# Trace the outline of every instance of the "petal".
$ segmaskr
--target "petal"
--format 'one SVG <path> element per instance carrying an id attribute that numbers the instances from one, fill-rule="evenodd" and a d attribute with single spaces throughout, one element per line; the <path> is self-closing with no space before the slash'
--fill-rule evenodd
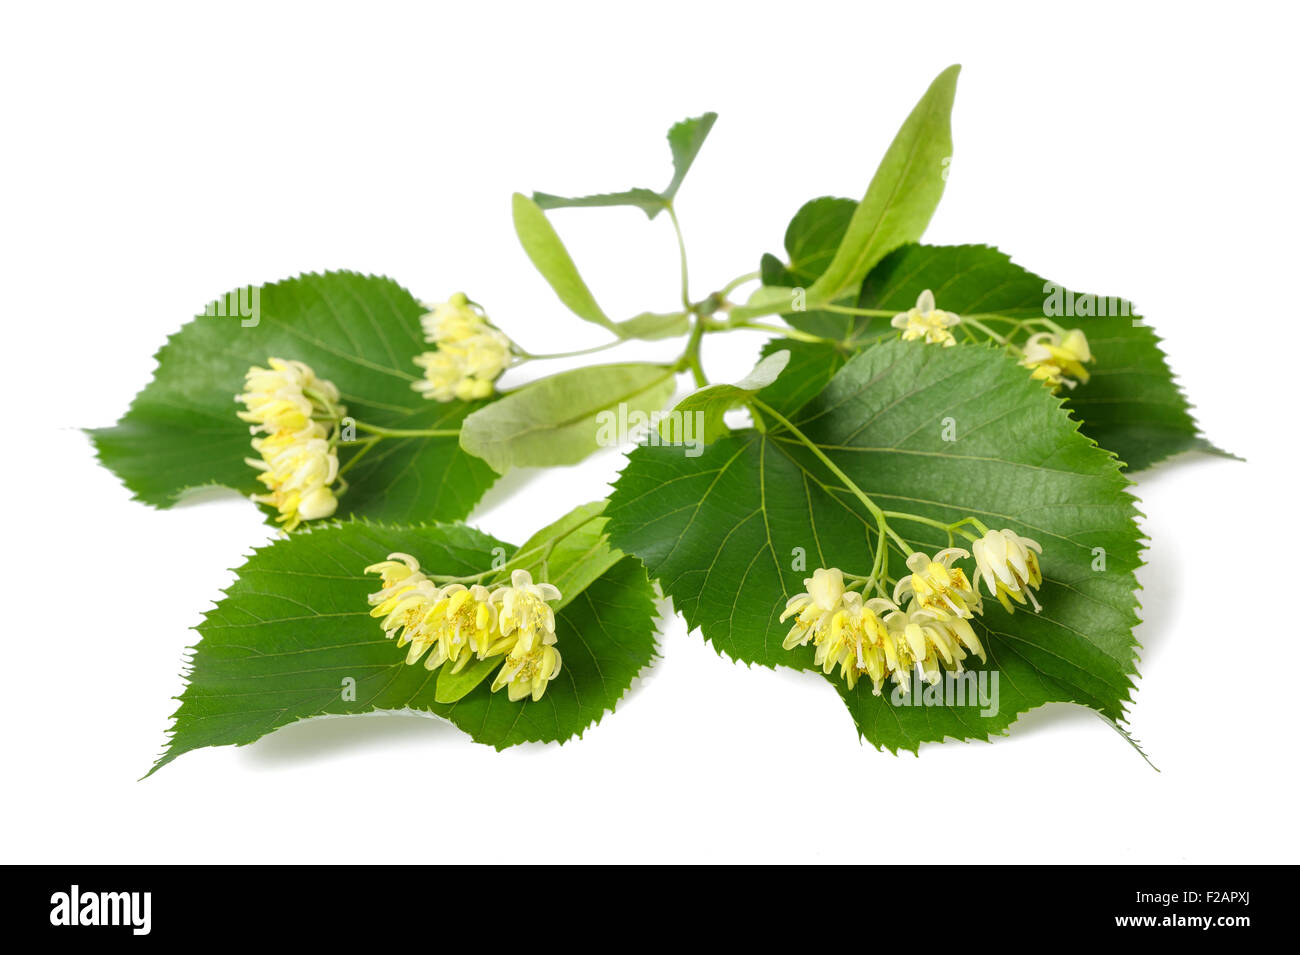
<path id="1" fill-rule="evenodd" d="M 1004 529 L 1004 533 L 1009 534 L 1018 544 L 1027 549 L 1031 549 L 1042 554 L 1042 547 L 1036 540 L 1020 536 L 1009 530 Z"/>
<path id="2" fill-rule="evenodd" d="M 884 598 L 879 597 L 870 599 L 866 603 L 866 608 L 877 615 L 892 611 L 898 611 L 899 609 L 896 603 Z"/>
<path id="3" fill-rule="evenodd" d="M 844 585 L 842 572 L 837 568 L 824 569 L 820 568 L 814 572 L 813 577 L 805 582 L 815 603 L 823 610 L 830 610 L 837 606 L 844 593 Z"/>
<path id="4" fill-rule="evenodd" d="M 1020 580 L 1027 580 L 1029 577 L 1029 570 L 1027 562 L 1025 549 L 1017 544 L 1013 544 L 1008 551 L 1008 561 L 1011 567 L 1015 569 Z"/>
<path id="5" fill-rule="evenodd" d="M 783 649 L 787 650 L 791 650 L 795 647 L 805 645 L 810 634 L 809 629 L 800 624 L 796 623 L 791 629 L 783 641 Z"/>
<path id="6" fill-rule="evenodd" d="M 901 603 L 905 595 L 914 593 L 914 586 L 910 575 L 899 580 L 895 587 L 893 595 L 893 600 L 895 604 Z"/>
<path id="7" fill-rule="evenodd" d="M 904 633 L 905 639 L 915 658 L 920 659 L 925 658 L 927 644 L 926 635 L 920 626 L 916 624 L 909 624 Z"/>
<path id="8" fill-rule="evenodd" d="M 811 598 L 806 594 L 800 594 L 791 598 L 787 603 L 785 611 L 779 616 L 779 622 L 783 622 L 789 617 L 800 612 L 806 606 L 811 603 Z"/>
<path id="9" fill-rule="evenodd" d="M 1076 328 L 1068 331 L 1061 341 L 1061 349 L 1071 354 L 1074 359 L 1083 362 L 1088 362 L 1092 360 L 1090 348 L 1085 335 L 1081 329 Z"/>
<path id="10" fill-rule="evenodd" d="M 926 570 L 930 564 L 930 560 L 928 556 L 921 552 L 914 552 L 907 557 L 905 564 L 913 574 L 919 574 Z"/>
<path id="11" fill-rule="evenodd" d="M 957 547 L 943 549 L 935 554 L 934 561 L 950 568 L 953 561 L 960 558 L 966 558 L 971 555 L 966 549 Z"/>

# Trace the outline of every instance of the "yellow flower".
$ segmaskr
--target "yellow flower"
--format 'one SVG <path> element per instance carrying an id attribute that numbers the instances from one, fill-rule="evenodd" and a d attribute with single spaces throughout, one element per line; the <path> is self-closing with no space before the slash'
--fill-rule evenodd
<path id="1" fill-rule="evenodd" d="M 387 560 L 368 566 L 364 569 L 364 573 L 380 573 L 382 582 L 382 589 L 379 593 L 370 595 L 369 599 L 372 604 L 381 603 L 396 592 L 398 586 L 408 587 L 426 578 L 420 570 L 418 560 L 411 555 L 400 552 L 395 552 L 388 555 Z"/>
<path id="2" fill-rule="evenodd" d="M 911 553 L 906 562 L 911 574 L 901 579 L 895 587 L 894 600 L 900 603 L 909 594 L 919 607 L 930 610 L 939 615 L 969 618 L 981 610 L 980 598 L 961 568 L 951 566 L 958 557 L 968 557 L 969 553 L 961 548 L 947 548 L 936 553 L 933 559 L 920 552 Z"/>
<path id="3" fill-rule="evenodd" d="M 372 605 L 371 616 L 384 618 L 382 626 L 390 639 L 401 630 L 398 646 L 411 645 L 405 663 L 413 665 L 429 650 L 423 664 L 431 671 L 450 659 L 453 672 L 458 672 L 474 656 L 485 659 L 497 633 L 497 609 L 487 588 L 477 584 L 469 587 L 455 583 L 439 588 L 420 571 L 418 561 L 407 554 L 393 553 L 387 561 L 368 566 L 364 572 L 381 574 L 382 589 L 367 598 Z"/>
<path id="4" fill-rule="evenodd" d="M 497 625 L 497 611 L 486 588 L 477 584 L 468 588 L 459 584 L 450 584 L 440 590 L 438 599 L 430 609 L 423 623 L 436 641 L 434 648 L 425 661 L 426 668 L 432 670 L 448 660 L 452 661 L 452 672 L 459 672 L 471 658 L 486 659 Z"/>
<path id="5" fill-rule="evenodd" d="M 433 670 L 450 661 L 452 673 L 460 671 L 472 658 L 482 660 L 502 655 L 506 657 L 491 687 L 494 692 L 506 686 L 512 702 L 528 697 L 538 701 L 560 670 L 560 656 L 556 646 L 554 611 L 546 601 L 560 599 L 560 591 L 549 583 L 534 583 L 528 571 L 514 570 L 510 585 L 490 589 L 477 583 L 468 587 L 457 582 L 438 587 L 420 569 L 417 559 L 408 554 L 392 553 L 387 560 L 368 566 L 364 572 L 381 574 L 381 590 L 368 596 L 372 617 L 381 618 L 386 638 L 398 637 L 397 646 L 411 645 L 404 662 L 411 666 L 423 659 L 424 668 Z"/>
<path id="6" fill-rule="evenodd" d="M 860 593 L 845 590 L 842 571 L 838 568 L 820 569 L 804 581 L 807 591 L 790 599 L 780 620 L 797 615 L 795 622 L 783 642 L 783 647 L 788 650 L 812 640 L 816 649 L 814 661 L 828 675 L 838 666 L 850 690 L 864 673 L 872 680 L 874 693 L 878 695 L 884 680 L 898 665 L 894 639 L 882 620 L 881 615 L 899 609 L 893 602 L 879 598 L 864 600 Z"/>
<path id="7" fill-rule="evenodd" d="M 337 508 L 337 499 L 331 487 L 338 475 L 338 456 L 321 434 L 324 430 L 314 423 L 299 433 L 278 432 L 265 439 L 255 439 L 252 445 L 264 455 L 259 459 L 247 458 L 246 463 L 260 471 L 258 478 L 268 489 L 268 493 L 251 496 L 254 501 L 275 507 L 279 513 L 277 520 L 290 532 L 303 521 L 331 516 Z"/>
<path id="8" fill-rule="evenodd" d="M 511 356 L 510 341 L 501 333 L 493 329 L 458 343 L 443 345 L 436 351 L 425 352 L 415 357 L 412 361 L 423 370 L 423 377 L 412 384 L 412 388 L 428 399 L 444 402 L 455 400 L 469 401 L 491 396 L 495 381 L 509 365 Z"/>
<path id="9" fill-rule="evenodd" d="M 517 569 L 512 572 L 510 586 L 497 589 L 492 595 L 493 602 L 501 604 L 497 623 L 501 640 L 489 647 L 489 654 L 508 649 L 507 657 L 491 686 L 493 693 L 505 687 L 512 702 L 528 696 L 535 702 L 542 697 L 549 682 L 557 676 L 561 667 L 560 654 L 554 645 L 556 641 L 554 612 L 547 602 L 561 598 L 561 592 L 549 583 L 533 583 L 531 575 L 527 570 Z"/>
<path id="10" fill-rule="evenodd" d="M 372 607 L 371 616 L 385 618 L 384 624 L 385 636 L 391 639 L 398 630 L 404 627 L 415 627 L 427 614 L 439 596 L 439 590 L 420 569 L 417 559 L 407 553 L 395 552 L 388 555 L 388 560 L 365 567 L 364 573 L 377 573 L 381 575 L 381 589 L 367 598 Z"/>
<path id="11" fill-rule="evenodd" d="M 968 620 L 957 617 L 935 617 L 933 621 L 933 628 L 945 635 L 951 647 L 960 645 L 976 655 L 984 663 L 987 659 L 985 651 Z"/>
<path id="12" fill-rule="evenodd" d="M 248 410 L 237 412 L 239 418 L 252 424 L 251 433 L 263 432 L 267 434 L 300 432 L 312 426 L 312 403 L 298 390 L 286 389 L 280 392 L 251 392 L 238 396 L 247 406 Z"/>
<path id="13" fill-rule="evenodd" d="M 919 670 L 924 681 L 933 684 L 938 682 L 944 670 L 961 672 L 967 649 L 976 654 L 982 661 L 986 659 L 983 648 L 969 623 L 963 618 L 944 615 L 922 608 L 914 608 L 907 612 L 894 612 L 885 619 L 894 642 L 896 662 L 891 674 L 895 681 L 906 693 L 911 690 L 910 677 L 913 670 Z"/>
<path id="14" fill-rule="evenodd" d="M 859 677 L 865 673 L 873 681 L 873 692 L 878 696 L 883 681 L 892 668 L 895 655 L 892 638 L 879 614 L 898 609 L 893 602 L 879 598 L 863 601 L 861 595 L 851 592 L 843 595 L 843 608 L 833 615 L 829 629 L 819 640 L 814 663 L 822 667 L 824 673 L 829 674 L 838 666 L 850 689 L 854 688 Z"/>
<path id="15" fill-rule="evenodd" d="M 944 669 L 960 671 L 969 651 L 984 661 L 985 651 L 965 615 L 954 615 L 954 607 L 979 609 L 979 597 L 971 590 L 962 571 L 949 565 L 957 556 L 969 556 L 959 548 L 939 552 L 933 561 L 919 553 L 908 559 L 917 582 L 905 577 L 897 590 L 898 595 L 922 593 L 940 603 L 939 609 L 927 609 L 917 598 L 905 613 L 896 602 L 881 598 L 865 599 L 859 593 L 845 590 L 840 569 L 819 569 L 805 582 L 809 591 L 791 599 L 781 619 L 798 613 L 798 619 L 782 645 L 788 650 L 812 640 L 817 649 L 814 660 L 828 676 L 838 667 L 850 690 L 864 674 L 872 681 L 872 694 L 880 696 L 886 679 L 891 679 L 910 693 L 912 671 L 917 668 L 928 682 L 937 682 Z"/>
<path id="16" fill-rule="evenodd" d="M 426 651 L 438 642 L 440 634 L 430 624 L 430 615 L 442 596 L 442 590 L 421 574 L 419 580 L 402 587 L 372 608 L 370 612 L 371 617 L 383 618 L 381 625 L 386 637 L 390 639 L 397 635 L 397 647 L 410 646 L 405 662 L 412 665 L 419 661 Z"/>
<path id="17" fill-rule="evenodd" d="M 990 595 L 996 597 L 1008 612 L 1015 611 L 1008 596 L 1023 606 L 1028 598 L 1036 613 L 1042 609 L 1032 590 L 1041 585 L 1042 577 L 1036 551 L 1041 553 L 1041 546 L 1035 540 L 1020 536 L 1008 529 L 991 530 L 972 545 L 976 566 L 977 581 L 982 579 Z"/>
<path id="18" fill-rule="evenodd" d="M 517 634 L 517 646 L 522 645 L 524 650 L 531 650 L 537 642 L 553 643 L 555 636 L 555 615 L 548 602 L 561 599 L 561 592 L 550 583 L 534 583 L 528 570 L 517 569 L 512 572 L 510 586 L 497 589 L 492 595 L 492 600 L 500 604 L 499 629 L 503 638 Z"/>
<path id="19" fill-rule="evenodd" d="M 331 421 L 346 412 L 338 403 L 339 393 L 333 383 L 319 378 L 306 363 L 269 357 L 269 368 L 251 367 L 245 376 L 246 392 L 236 397 L 247 409 L 236 413 L 241 420 L 251 423 L 252 447 L 261 459 L 247 458 L 245 462 L 259 471 L 258 480 L 268 488 L 267 494 L 253 495 L 253 500 L 276 508 L 286 531 L 293 531 L 302 521 L 332 516 L 338 503 L 332 487 L 338 475 L 338 453 L 321 418 Z"/>
<path id="20" fill-rule="evenodd" d="M 338 501 L 332 490 L 325 487 L 317 487 L 307 492 L 296 490 L 276 490 L 268 494 L 251 496 L 253 501 L 275 507 L 279 515 L 276 520 L 283 525 L 285 531 L 293 531 L 305 520 L 322 519 L 333 515 L 337 509 Z"/>
<path id="21" fill-rule="evenodd" d="M 420 319 L 426 340 L 431 343 L 443 344 L 465 340 L 481 331 L 485 324 L 484 318 L 475 310 L 464 293 L 456 293 L 448 301 L 434 304 L 422 303 L 428 311 Z"/>
<path id="22" fill-rule="evenodd" d="M 828 632 L 835 614 L 842 609 L 845 590 L 842 571 L 838 568 L 818 568 L 804 583 L 808 590 L 791 598 L 779 619 L 782 623 L 790 616 L 797 614 L 796 621 L 783 642 L 784 649 L 790 650 Z"/>
<path id="23" fill-rule="evenodd" d="M 908 311 L 895 315 L 891 320 L 892 327 L 903 330 L 902 340 L 914 340 L 921 339 L 930 344 L 940 344 L 946 347 L 955 345 L 956 341 L 950 330 L 961 321 L 958 315 L 935 308 L 934 296 L 930 290 L 926 288 L 918 297 L 916 305 Z"/>
<path id="24" fill-rule="evenodd" d="M 329 381 L 318 378 L 311 367 L 302 362 L 271 357 L 267 360 L 271 368 L 251 367 L 245 375 L 245 392 L 237 396 L 237 400 L 245 404 L 247 411 L 237 412 L 240 419 L 253 424 L 253 432 L 275 433 L 280 431 L 299 432 L 309 425 L 314 415 L 326 412 L 326 402 L 336 405 L 339 399 L 338 389 Z"/>
<path id="25" fill-rule="evenodd" d="M 1084 364 L 1094 361 L 1085 334 L 1079 329 L 1071 329 L 1062 336 L 1049 332 L 1040 332 L 1030 337 L 1026 343 L 1020 363 L 1025 367 L 1031 369 L 1033 378 L 1042 381 L 1055 391 L 1063 384 L 1072 389 L 1082 382 L 1086 383 L 1090 376 Z"/>
<path id="26" fill-rule="evenodd" d="M 549 682 L 557 676 L 561 668 L 561 656 L 553 645 L 555 638 L 553 633 L 544 634 L 543 641 L 525 650 L 521 639 L 510 652 L 492 684 L 491 689 L 496 692 L 505 687 L 510 701 L 517 701 L 527 696 L 535 702 L 541 699 Z"/>
<path id="27" fill-rule="evenodd" d="M 426 307 L 430 309 L 421 319 L 427 342 L 437 345 L 437 350 L 424 352 L 413 360 L 423 371 L 423 378 L 411 387 L 427 398 L 443 402 L 484 398 L 492 394 L 494 381 L 509 367 L 513 351 L 511 340 L 471 305 L 462 293 L 457 293 L 449 301 Z"/>

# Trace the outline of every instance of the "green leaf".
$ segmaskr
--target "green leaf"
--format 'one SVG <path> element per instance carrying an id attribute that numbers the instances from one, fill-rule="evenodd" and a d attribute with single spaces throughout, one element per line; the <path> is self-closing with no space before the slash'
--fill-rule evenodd
<path id="1" fill-rule="evenodd" d="M 660 365 L 637 363 L 588 366 L 562 372 L 517 389 L 465 419 L 460 436 L 462 448 L 483 459 L 500 474 L 514 467 L 572 465 L 582 460 L 602 445 L 602 412 L 616 413 L 624 405 L 629 413 L 659 411 L 675 389 L 673 370 Z"/>
<path id="2" fill-rule="evenodd" d="M 654 653 L 654 594 L 638 561 L 624 557 L 557 614 L 557 646 L 562 654 L 563 668 L 540 701 L 513 703 L 481 682 L 452 704 L 438 702 L 434 672 L 404 663 L 404 652 L 386 638 L 368 612 L 367 595 L 375 590 L 377 578 L 362 571 L 394 550 L 414 554 L 430 573 L 465 575 L 485 570 L 499 541 L 461 525 L 390 527 L 350 523 L 313 528 L 256 551 L 218 605 L 205 616 L 167 749 L 153 771 L 186 752 L 205 746 L 249 743 L 284 725 L 316 716 L 410 709 L 446 718 L 478 741 L 500 748 L 528 741 L 562 741 L 580 733 L 612 709 Z"/>
<path id="3" fill-rule="evenodd" d="M 764 282 L 769 285 L 780 284 L 806 287 L 812 285 L 825 272 L 841 243 L 859 207 L 853 200 L 827 196 L 811 200 L 798 210 L 788 226 L 784 241 L 789 258 L 784 270 L 791 280 L 786 282 Z"/>
<path id="4" fill-rule="evenodd" d="M 874 264 L 899 245 L 919 239 L 928 224 L 943 193 L 946 176 L 946 162 L 952 155 L 950 119 L 960 67 L 954 64 L 936 78 L 896 135 L 849 223 L 835 255 L 808 292 L 808 302 L 818 304 L 833 302 L 846 292 L 855 291 Z"/>
<path id="5" fill-rule="evenodd" d="M 698 390 L 685 398 L 675 407 L 674 412 L 683 415 L 699 412 L 703 415 L 703 427 L 700 433 L 702 441 L 709 443 L 729 433 L 724 418 L 726 412 L 747 402 L 760 391 L 773 383 L 785 368 L 790 356 L 789 351 L 775 351 L 763 358 L 748 375 L 734 384 L 720 384 L 708 386 Z M 671 420 L 666 420 L 660 424 L 661 432 L 665 433 L 673 426 Z"/>
<path id="6" fill-rule="evenodd" d="M 666 313 L 651 313 L 647 312 L 616 323 L 614 329 L 621 339 L 658 340 L 680 336 L 689 330 L 690 317 L 686 312 Z"/>
<path id="7" fill-rule="evenodd" d="M 1170 369 L 1155 331 L 1144 323 L 1131 304 L 1116 297 L 1078 295 L 1018 266 L 1006 254 L 987 246 L 909 246 L 895 252 L 878 266 L 864 284 L 859 302 L 862 308 L 904 311 L 914 305 L 919 294 L 929 287 L 936 295 L 939 307 L 961 315 L 978 316 L 992 329 L 1004 335 L 1012 326 L 1001 319 L 1019 320 L 1040 318 L 1047 314 L 1064 327 L 1079 327 L 1085 332 L 1095 357 L 1089 381 L 1062 393 L 1067 407 L 1082 423 L 1082 431 L 1136 472 L 1186 449 L 1217 450 L 1200 436 L 1189 405 Z M 861 343 L 893 333 L 887 318 L 861 319 L 850 334 Z M 958 338 L 987 341 L 986 334 L 968 325 Z M 1103 309 L 1110 315 L 1060 315 L 1060 310 L 1096 312 Z M 1034 329 L 1024 328 L 1012 340 L 1023 343 Z"/>
<path id="8" fill-rule="evenodd" d="M 1134 668 L 1135 569 L 1140 563 L 1135 507 L 1115 460 L 1083 436 L 1050 392 L 1026 377 L 1010 357 L 990 347 L 943 348 L 891 341 L 857 354 L 795 418 L 795 425 L 885 510 L 910 512 L 947 523 L 969 515 L 1036 539 L 1043 545 L 1042 613 L 1008 614 L 991 599 L 974 623 L 1000 681 L 1000 710 L 984 717 L 968 706 L 897 707 L 863 681 L 852 693 L 835 681 L 863 736 L 879 748 L 915 750 L 921 742 L 985 737 L 1003 731 L 1021 712 L 1051 701 L 1072 700 L 1121 720 Z M 612 544 L 641 558 L 692 628 L 698 627 L 719 651 L 743 662 L 811 668 L 813 648 L 781 649 L 787 626 L 777 622 L 788 597 L 805 589 L 802 581 L 819 565 L 866 575 L 872 566 L 875 524 L 863 506 L 814 455 L 782 428 L 737 432 L 691 459 L 656 446 L 634 449 L 606 510 Z M 947 545 L 946 535 L 917 522 L 892 521 L 913 548 L 931 551 Z M 1095 570 L 1099 547 L 1104 549 L 1105 570 Z M 944 440 L 951 421 L 957 440 Z"/>
<path id="9" fill-rule="evenodd" d="M 790 356 L 784 371 L 776 381 L 764 389 L 762 396 L 764 402 L 786 416 L 792 415 L 821 392 L 854 352 L 848 348 L 832 342 L 816 343 L 782 339 L 771 339 L 764 346 L 761 353 L 766 356 L 784 351 Z"/>
<path id="10" fill-rule="evenodd" d="M 534 192 L 532 197 L 541 209 L 547 210 L 562 208 L 589 208 L 630 206 L 641 209 L 652 219 L 666 208 L 663 197 L 659 192 L 645 188 L 636 188 L 620 192 L 594 194 L 580 197 L 566 198 L 542 192 Z"/>
<path id="11" fill-rule="evenodd" d="M 795 215 L 787 228 L 784 243 L 789 263 L 784 263 L 774 255 L 764 254 L 760 268 L 763 286 L 780 290 L 786 297 L 782 305 L 788 304 L 789 288 L 809 288 L 821 276 L 840 244 L 858 205 L 849 199 L 822 197 L 807 202 Z M 793 327 L 809 334 L 836 340 L 846 338 L 855 321 L 852 316 L 815 308 L 797 312 L 783 312 L 782 318 Z"/>
<path id="12" fill-rule="evenodd" d="M 248 494 L 266 491 L 244 459 L 252 455 L 248 425 L 235 417 L 246 371 L 272 357 L 303 360 L 338 386 L 351 417 L 387 428 L 455 430 L 466 414 L 486 403 L 440 403 L 424 399 L 410 388 L 419 373 L 411 359 L 426 350 L 418 318 L 426 310 L 411 294 L 390 279 L 344 272 L 307 275 L 254 289 L 231 293 L 173 335 L 158 353 L 156 374 L 117 425 L 89 431 L 100 458 L 140 500 L 157 507 L 171 507 L 187 489 L 220 485 Z M 465 517 L 496 477 L 482 461 L 463 452 L 455 436 L 384 440 L 346 473 L 350 487 L 340 499 L 338 515 L 398 522 Z M 339 460 L 345 467 L 356 450 L 343 448 Z M 250 316 L 241 318 L 237 304 L 242 297 Z"/>
<path id="13" fill-rule="evenodd" d="M 578 271 L 570 255 L 538 204 L 520 193 L 515 193 L 512 200 L 514 225 L 520 242 L 529 258 L 566 306 L 579 317 L 611 330 L 616 327 L 599 306 Z"/>
<path id="14" fill-rule="evenodd" d="M 534 193 L 533 199 L 542 210 L 571 207 L 597 207 L 630 206 L 641 209 L 651 219 L 670 206 L 717 118 L 717 113 L 709 112 L 699 117 L 688 119 L 675 124 L 668 133 L 674 173 L 669 185 L 661 192 L 639 187 L 621 192 L 597 194 L 572 198 L 567 198 L 544 193 Z"/>
<path id="15" fill-rule="evenodd" d="M 862 283 L 857 307 L 902 313 L 913 306 L 921 292 L 930 288 L 942 309 L 980 319 L 1005 335 L 1012 326 L 1003 320 L 1021 321 L 1049 316 L 1064 326 L 1083 328 L 1095 355 L 1091 380 L 1064 394 L 1066 405 L 1083 423 L 1083 431 L 1135 472 L 1182 451 L 1197 449 L 1223 454 L 1201 436 L 1189 406 L 1160 347 L 1160 339 L 1128 302 L 1119 298 L 1076 293 L 1025 270 L 995 248 L 978 245 L 946 246 L 906 245 L 884 258 Z M 795 362 L 802 363 L 803 377 L 785 376 L 786 388 L 804 380 L 827 378 L 843 364 L 845 353 L 897 335 L 886 316 L 869 318 L 815 310 L 781 316 L 794 328 L 844 344 L 803 344 L 792 351 Z M 790 266 L 765 255 L 763 277 L 769 296 L 789 295 L 785 286 L 808 283 L 834 240 L 847 200 L 816 199 L 804 206 L 792 221 L 785 237 Z M 958 330 L 959 341 L 989 342 L 985 333 L 970 325 Z M 1035 328 L 1021 328 L 1011 339 L 1022 344 Z M 785 349 L 789 343 L 781 342 L 768 347 Z"/>
<path id="16" fill-rule="evenodd" d="M 517 193 L 513 197 L 514 222 L 519 239 L 531 261 L 555 291 L 562 302 L 579 317 L 608 329 L 623 339 L 655 340 L 683 335 L 689 329 L 689 316 L 685 313 L 642 313 L 624 321 L 614 322 L 601 309 L 555 230 L 536 201 Z"/>
<path id="17" fill-rule="evenodd" d="M 709 112 L 699 117 L 688 119 L 675 124 L 669 131 L 668 136 L 674 170 L 673 178 L 662 194 L 669 203 L 675 198 L 676 194 L 717 119 L 717 113 Z"/>

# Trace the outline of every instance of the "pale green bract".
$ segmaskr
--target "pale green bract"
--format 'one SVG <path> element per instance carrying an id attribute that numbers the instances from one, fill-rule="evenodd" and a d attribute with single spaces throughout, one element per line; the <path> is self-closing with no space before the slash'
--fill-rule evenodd
<path id="1" fill-rule="evenodd" d="M 500 474 L 514 467 L 558 466 L 578 463 L 599 447 L 601 413 L 616 414 L 620 406 L 647 413 L 660 410 L 674 390 L 672 370 L 649 363 L 589 366 L 560 373 L 526 386 L 468 416 L 462 424 L 460 439 L 463 449 L 485 461 Z"/>

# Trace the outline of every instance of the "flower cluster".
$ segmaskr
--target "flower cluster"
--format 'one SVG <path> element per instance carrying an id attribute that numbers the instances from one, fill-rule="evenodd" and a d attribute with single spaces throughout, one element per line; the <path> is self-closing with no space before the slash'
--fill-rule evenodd
<path id="1" fill-rule="evenodd" d="M 437 350 L 424 352 L 413 360 L 423 370 L 423 378 L 411 386 L 425 397 L 442 402 L 484 398 L 492 393 L 494 382 L 510 364 L 513 344 L 506 335 L 492 325 L 488 319 L 471 305 L 464 294 L 458 293 L 448 300 L 428 307 L 429 311 L 420 318 L 426 341 L 437 346 Z"/>
<path id="2" fill-rule="evenodd" d="M 1055 392 L 1063 385 L 1071 389 L 1089 380 L 1089 372 L 1083 365 L 1094 361 L 1086 337 L 1080 329 L 1072 329 L 1062 335 L 1051 332 L 1042 332 L 1032 335 L 1024 346 L 1021 364 L 1032 370 L 1032 377 L 1043 382 Z"/>
<path id="3" fill-rule="evenodd" d="M 815 662 L 828 675 L 837 667 L 851 690 L 863 674 L 871 679 L 874 695 L 880 695 L 887 677 L 910 693 L 912 671 L 916 670 L 927 683 L 937 683 L 945 670 L 960 671 L 969 652 L 985 662 L 985 651 L 969 621 L 984 610 L 977 586 L 980 580 L 1008 611 L 1013 611 L 1012 600 L 1041 609 L 1033 593 L 1042 580 L 1036 554 L 1042 550 L 1036 542 L 1006 529 L 989 531 L 973 545 L 976 568 L 976 586 L 954 561 L 972 556 L 962 548 L 948 548 L 930 556 L 916 551 L 908 556 L 907 566 L 911 573 L 898 581 L 891 600 L 882 597 L 869 599 L 846 587 L 840 568 L 819 568 L 804 583 L 808 590 L 790 599 L 780 619 L 796 618 L 782 645 L 788 650 L 812 641 L 816 649 Z"/>
<path id="4" fill-rule="evenodd" d="M 939 344 L 945 347 L 954 346 L 956 341 L 950 329 L 960 323 L 960 317 L 955 314 L 936 308 L 934 296 L 930 290 L 926 289 L 919 295 L 915 306 L 906 312 L 895 315 L 891 320 L 892 327 L 902 330 L 902 339 L 907 341 L 920 339 L 929 344 Z"/>
<path id="5" fill-rule="evenodd" d="M 251 425 L 252 446 L 261 457 L 244 459 L 260 472 L 258 478 L 268 489 L 268 493 L 252 496 L 254 500 L 278 509 L 278 520 L 291 532 L 301 521 L 331 516 L 337 508 L 337 499 L 332 487 L 338 475 L 338 459 L 331 429 L 346 410 L 338 405 L 339 391 L 331 382 L 317 377 L 312 368 L 303 362 L 269 357 L 269 368 L 251 367 L 245 377 L 245 391 L 236 398 L 247 408 L 237 416 Z"/>
<path id="6" fill-rule="evenodd" d="M 392 553 L 387 560 L 364 568 L 366 572 L 381 575 L 381 590 L 368 596 L 372 617 L 381 618 L 386 638 L 397 636 L 398 647 L 409 646 L 405 662 L 413 666 L 423 658 L 425 669 L 433 670 L 447 662 L 455 673 L 472 661 L 505 655 L 504 662 L 491 685 L 493 693 L 505 687 L 511 702 L 527 697 L 538 701 L 562 667 L 556 644 L 554 612 L 547 602 L 561 599 L 560 590 L 548 583 L 534 583 L 528 570 L 514 569 L 509 586 L 489 587 L 456 583 L 438 585 L 422 572 L 417 559 L 408 554 Z"/>

